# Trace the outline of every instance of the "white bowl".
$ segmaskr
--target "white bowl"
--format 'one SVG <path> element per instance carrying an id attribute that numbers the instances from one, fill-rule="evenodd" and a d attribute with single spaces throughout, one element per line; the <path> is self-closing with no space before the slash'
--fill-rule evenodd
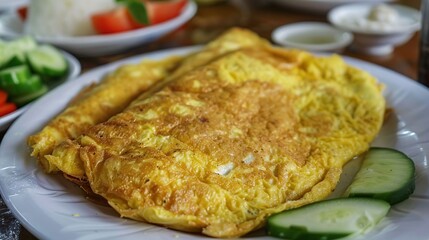
<path id="1" fill-rule="evenodd" d="M 43 42 L 51 44 L 61 48 L 71 53 L 81 56 L 102 56 L 121 52 L 132 47 L 151 42 L 156 40 L 180 27 L 195 15 L 197 8 L 196 4 L 192 1 L 189 1 L 187 5 L 179 16 L 175 18 L 162 23 L 147 27 L 122 33 L 105 35 L 97 35 L 70 37 L 34 37 L 39 42 Z M 17 38 L 23 35 L 23 24 L 19 17 L 14 10 L 12 10 L 0 16 L 0 36 L 2 36 L 10 39 Z"/>
<path id="2" fill-rule="evenodd" d="M 378 3 L 396 1 L 394 0 L 271 0 L 281 6 L 294 9 L 306 11 L 314 13 L 323 14 L 327 13 L 330 10 L 335 7 L 343 4 L 352 3 L 364 2 L 371 3 Z"/>
<path id="3" fill-rule="evenodd" d="M 272 40 L 277 44 L 291 48 L 296 48 L 316 52 L 339 52 L 353 41 L 353 36 L 348 32 L 335 28 L 328 24 L 320 22 L 300 22 L 298 23 L 288 24 L 275 29 L 272 34 Z"/>
<path id="4" fill-rule="evenodd" d="M 381 24 L 367 21 L 367 17 L 372 8 L 376 5 L 373 4 L 347 4 L 332 9 L 328 14 L 328 21 L 337 27 L 347 31 L 351 31 L 354 35 L 354 39 L 351 48 L 357 51 L 373 55 L 385 55 L 389 54 L 393 51 L 395 46 L 398 46 L 407 42 L 420 27 L 420 12 L 412 8 L 396 4 L 389 4 L 388 6 L 395 10 L 402 22 L 393 24 Z"/>

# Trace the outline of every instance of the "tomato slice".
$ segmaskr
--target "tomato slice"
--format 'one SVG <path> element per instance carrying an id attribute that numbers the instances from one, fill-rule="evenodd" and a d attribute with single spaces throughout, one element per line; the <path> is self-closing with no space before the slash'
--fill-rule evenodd
<path id="1" fill-rule="evenodd" d="M 8 96 L 7 92 L 0 90 L 0 105 L 2 105 L 6 103 Z"/>
<path id="2" fill-rule="evenodd" d="M 148 13 L 148 15 L 150 20 L 150 24 L 155 24 L 163 22 L 179 16 L 184 6 L 186 5 L 188 1 L 186 0 L 172 0 L 168 1 L 146 1 L 146 6 Z"/>
<path id="3" fill-rule="evenodd" d="M 0 116 L 3 116 L 8 114 L 16 110 L 17 108 L 15 104 L 13 103 L 6 103 L 2 105 L 0 105 Z"/>
<path id="4" fill-rule="evenodd" d="M 91 20 L 94 27 L 97 33 L 102 34 L 109 34 L 123 32 L 128 31 L 134 29 L 134 24 L 128 11 L 125 7 L 119 7 L 110 11 L 98 13 L 91 16 Z"/>
<path id="5" fill-rule="evenodd" d="M 141 24 L 136 22 L 131 15 L 128 9 L 124 6 L 125 7 L 119 7 L 113 10 L 105 12 L 98 13 L 91 16 L 91 20 L 94 27 L 97 33 L 102 34 L 107 34 L 123 32 L 132 30 L 137 28 L 141 28 L 147 26 L 146 24 Z M 173 18 L 179 16 L 184 6 L 187 4 L 188 0 L 179 0 L 157 1 L 152 1 L 142 0 L 145 4 L 150 23 L 149 25 L 151 25 L 164 22 Z"/>
<path id="6" fill-rule="evenodd" d="M 25 21 L 27 19 L 28 7 L 26 6 L 22 6 L 18 8 L 16 9 L 18 10 L 16 10 L 21 20 Z"/>

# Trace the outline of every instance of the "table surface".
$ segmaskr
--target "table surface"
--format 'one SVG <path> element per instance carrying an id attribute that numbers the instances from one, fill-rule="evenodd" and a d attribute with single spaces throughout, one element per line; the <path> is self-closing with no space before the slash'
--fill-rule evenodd
<path id="1" fill-rule="evenodd" d="M 257 33 L 264 38 L 270 39 L 271 33 L 276 27 L 289 23 L 304 21 L 327 21 L 325 14 L 305 12 L 294 9 L 288 9 L 284 7 L 280 7 L 267 1 L 245 0 L 231 0 L 212 5 L 200 5 L 196 15 L 187 23 L 179 29 L 157 41 L 149 44 L 136 47 L 121 54 L 94 58 L 87 58 L 77 57 L 82 65 L 82 71 L 85 72 L 95 67 L 131 56 L 163 49 L 187 46 L 206 43 L 228 29 L 235 26 L 247 28 Z M 380 65 L 393 70 L 415 80 L 417 79 L 417 72 L 419 49 L 419 33 L 416 33 L 408 42 L 403 45 L 396 48 L 393 53 L 387 56 L 370 56 L 347 49 L 340 54 L 360 59 Z M 4 205 L 0 197 L 0 230 L 10 227 L 8 233 L 0 232 L 0 239 L 6 235 L 12 239 L 18 239 L 31 240 L 36 239 L 33 235 L 20 226 L 7 209 L 3 207 Z M 401 4 L 407 5 L 418 9 L 420 6 L 420 0 L 399 0 Z M 5 134 L 1 132 L 0 137 Z"/>

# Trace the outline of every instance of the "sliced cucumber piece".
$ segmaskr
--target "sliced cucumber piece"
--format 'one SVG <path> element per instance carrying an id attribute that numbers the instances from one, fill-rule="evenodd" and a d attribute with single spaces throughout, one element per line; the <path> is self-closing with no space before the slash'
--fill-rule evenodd
<path id="1" fill-rule="evenodd" d="M 19 55 L 15 55 L 9 59 L 9 61 L 4 64 L 2 68 L 3 69 L 16 66 L 22 65 L 26 64 L 25 58 L 21 58 Z"/>
<path id="2" fill-rule="evenodd" d="M 43 95 L 49 90 L 47 86 L 42 84 L 40 88 L 35 91 L 22 95 L 15 97 L 13 97 L 9 100 L 14 103 L 18 106 L 22 106 L 34 100 Z M 39 78 L 39 77 L 35 75 L 31 78 Z"/>
<path id="3" fill-rule="evenodd" d="M 346 191 L 345 195 L 349 197 L 369 197 L 384 200 L 392 204 L 398 203 L 408 198 L 414 192 L 415 186 L 415 166 L 413 161 L 403 153 L 394 149 L 386 148 L 370 148 L 363 161 L 362 166 L 356 175 L 352 183 Z"/>
<path id="4" fill-rule="evenodd" d="M 0 54 L 0 68 L 4 68 L 21 64 L 25 62 L 25 53 L 36 48 L 37 44 L 33 38 L 27 36 L 8 42 L 2 42 L 0 45 L 0 52 L 3 54 Z"/>
<path id="5" fill-rule="evenodd" d="M 6 44 L 2 43 L 0 46 L 0 69 L 6 68 L 6 67 L 10 66 L 9 63 L 13 61 L 11 60 L 14 58 L 20 59 L 16 56 L 15 57 L 15 52 L 11 51 L 12 50 L 8 48 Z"/>
<path id="6" fill-rule="evenodd" d="M 26 65 L 21 65 L 19 66 L 18 66 L 7 68 L 1 71 L 0 72 L 0 87 L 7 87 L 11 85 L 15 85 L 19 83 L 27 80 L 31 75 L 31 73 L 29 69 Z"/>
<path id="7" fill-rule="evenodd" d="M 386 202 L 381 200 L 365 198 L 339 198 L 318 202 L 301 207 L 276 214 L 268 218 L 267 225 L 267 229 L 268 235 L 295 240 L 319 240 L 324 240 L 341 238 L 353 234 L 364 233 L 381 221 L 390 209 L 390 205 Z"/>
<path id="8" fill-rule="evenodd" d="M 24 52 L 35 49 L 38 46 L 36 42 L 32 37 L 28 36 L 23 36 L 25 37 L 18 38 L 6 44 L 10 45 L 7 47 L 13 48 L 19 51 Z"/>
<path id="9" fill-rule="evenodd" d="M 38 75 L 32 75 L 29 79 L 17 85 L 11 90 L 9 92 L 10 97 L 13 98 L 18 98 L 22 96 L 25 96 L 38 91 L 46 86 Z"/>
<path id="10" fill-rule="evenodd" d="M 31 67 L 35 72 L 44 76 L 51 77 L 58 77 L 62 76 L 66 74 L 68 68 L 67 63 L 60 51 L 53 47 L 48 45 L 44 45 L 32 50 L 27 53 L 27 58 L 29 63 Z"/>

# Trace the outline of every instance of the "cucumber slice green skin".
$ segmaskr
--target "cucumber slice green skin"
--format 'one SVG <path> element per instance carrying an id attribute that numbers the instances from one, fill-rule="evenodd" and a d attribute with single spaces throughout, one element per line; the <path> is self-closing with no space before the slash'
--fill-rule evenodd
<path id="1" fill-rule="evenodd" d="M 413 161 L 403 153 L 394 149 L 386 148 L 377 148 L 370 148 L 363 161 L 362 166 L 352 183 L 346 191 L 345 195 L 349 197 L 365 197 L 379 199 L 387 201 L 392 205 L 403 201 L 408 198 L 415 191 L 415 166 Z"/>
<path id="2" fill-rule="evenodd" d="M 27 36 L 20 38 L 10 42 L 0 42 L 0 52 L 3 52 L 0 55 L 0 68 L 5 68 L 18 65 L 25 63 L 25 54 L 26 52 L 36 48 L 37 44 L 33 38 Z"/>
<path id="3" fill-rule="evenodd" d="M 26 65 L 19 65 L 21 66 L 16 66 L 4 69 L 0 71 L 0 87 L 4 88 L 18 84 L 27 80 L 31 75 L 31 73 L 29 69 Z"/>
<path id="4" fill-rule="evenodd" d="M 26 60 L 16 55 L 13 56 L 7 60 L 6 61 L 1 67 L 1 69 L 5 69 L 11 67 L 22 65 L 26 63 Z"/>
<path id="5" fill-rule="evenodd" d="M 324 233 L 320 232 L 316 233 L 308 232 L 306 228 L 300 227 L 290 226 L 289 228 L 285 228 L 283 229 L 275 227 L 268 227 L 268 235 L 280 238 L 284 238 L 292 240 L 325 240 L 329 240 L 341 238 L 348 236 L 351 233 Z"/>
<path id="6" fill-rule="evenodd" d="M 35 92 L 40 92 L 40 89 L 47 87 L 38 75 L 32 75 L 29 69 L 26 65 L 19 66 L 8 68 L 4 70 L 0 71 L 0 89 L 2 89 L 8 93 L 11 99 L 18 99 L 25 96 L 30 95 Z"/>
<path id="7" fill-rule="evenodd" d="M 45 85 L 41 85 L 39 89 L 36 91 L 31 92 L 28 94 L 17 97 L 11 98 L 11 101 L 15 103 L 18 107 L 20 107 L 38 98 L 43 95 L 49 90 L 47 86 Z M 32 76 L 35 77 L 39 77 L 37 76 Z"/>
<path id="8" fill-rule="evenodd" d="M 286 211 L 270 216 L 267 221 L 267 233 L 272 236 L 295 240 L 325 240 L 341 238 L 353 234 L 363 233 L 376 225 L 388 212 L 390 208 L 390 204 L 382 200 L 365 198 L 341 198 L 337 199 L 326 200 L 314 203 L 298 208 Z"/>
<path id="9" fill-rule="evenodd" d="M 64 76 L 67 72 L 68 67 L 65 59 L 61 53 L 55 48 L 48 45 L 42 45 L 27 53 L 27 59 L 32 69 L 37 73 L 45 77 L 52 78 Z"/>

